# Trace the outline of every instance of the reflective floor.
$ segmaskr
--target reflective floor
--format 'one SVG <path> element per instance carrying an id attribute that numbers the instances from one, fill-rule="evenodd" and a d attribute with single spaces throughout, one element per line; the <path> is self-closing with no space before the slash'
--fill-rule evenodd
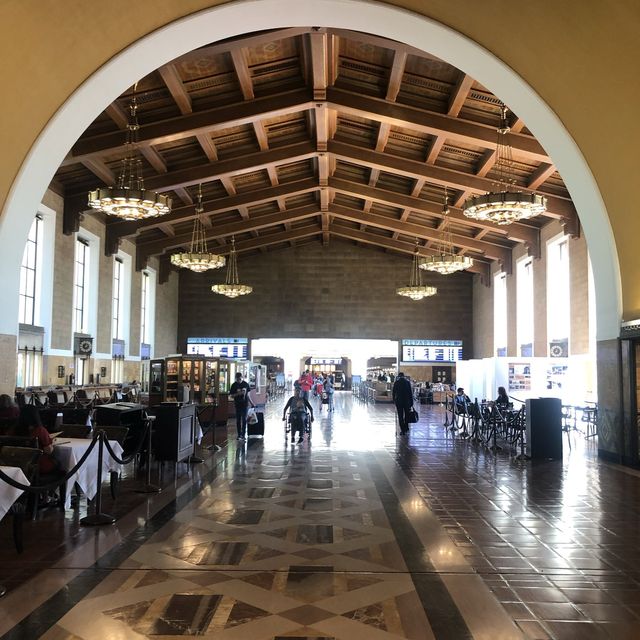
<path id="1" fill-rule="evenodd" d="M 421 406 L 421 419 L 407 439 L 397 437 L 393 406 L 362 404 L 346 393 L 337 393 L 334 413 L 318 412 L 311 440 L 296 445 L 285 441 L 281 413 L 284 400 L 267 405 L 265 438 L 235 442 L 200 465 L 184 466 L 179 480 L 121 517 L 114 526 L 85 533 L 51 565 L 32 560 L 39 573 L 0 600 L 0 632 L 7 638 L 82 639 L 200 637 L 239 639 L 321 638 L 338 640 L 381 639 L 543 639 L 640 638 L 640 556 L 636 542 L 640 509 L 640 478 L 636 473 L 597 462 L 595 444 L 576 433 L 566 436 L 564 462 L 516 462 L 508 448 L 495 455 L 453 435 L 442 426 L 444 417 L 439 406 Z"/>

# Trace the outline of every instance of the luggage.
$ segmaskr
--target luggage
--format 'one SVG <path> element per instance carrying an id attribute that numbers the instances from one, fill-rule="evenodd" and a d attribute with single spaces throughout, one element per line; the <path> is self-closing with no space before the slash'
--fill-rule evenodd
<path id="1" fill-rule="evenodd" d="M 257 422 L 253 424 L 247 424 L 247 436 L 264 436 L 264 413 L 256 410 Z"/>
<path id="2" fill-rule="evenodd" d="M 329 402 L 328 395 L 326 392 L 323 392 L 321 397 L 321 401 L 323 404 L 327 404 Z"/>

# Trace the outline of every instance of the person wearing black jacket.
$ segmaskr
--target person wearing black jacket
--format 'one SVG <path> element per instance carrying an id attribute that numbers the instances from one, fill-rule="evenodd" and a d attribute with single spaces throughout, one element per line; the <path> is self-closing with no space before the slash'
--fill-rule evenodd
<path id="1" fill-rule="evenodd" d="M 403 372 L 399 372 L 392 388 L 392 398 L 397 410 L 399 424 L 401 435 L 406 435 L 409 430 L 408 414 L 413 404 L 413 393 L 410 382 L 405 376 Z"/>

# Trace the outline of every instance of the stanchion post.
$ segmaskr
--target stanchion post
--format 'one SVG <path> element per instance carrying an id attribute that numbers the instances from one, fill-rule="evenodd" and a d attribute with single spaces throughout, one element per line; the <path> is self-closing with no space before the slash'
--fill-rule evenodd
<path id="1" fill-rule="evenodd" d="M 147 441 L 146 464 L 146 484 L 140 489 L 135 491 L 139 493 L 159 493 L 162 488 L 151 483 L 151 463 L 152 441 L 152 427 L 156 417 L 154 416 L 146 416 L 147 426 Z"/>
<path id="2" fill-rule="evenodd" d="M 102 478 L 103 452 L 105 432 L 99 432 L 98 436 L 99 440 L 98 447 L 97 489 L 95 501 L 95 513 L 84 517 L 80 519 L 80 524 L 87 526 L 98 526 L 108 524 L 113 524 L 115 521 L 115 517 L 102 513 L 101 506 Z"/>

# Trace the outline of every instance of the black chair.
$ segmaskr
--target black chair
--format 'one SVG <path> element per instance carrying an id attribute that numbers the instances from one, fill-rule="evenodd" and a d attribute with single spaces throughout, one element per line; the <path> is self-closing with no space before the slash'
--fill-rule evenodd
<path id="1" fill-rule="evenodd" d="M 88 425 L 78 424 L 62 424 L 60 428 L 62 432 L 60 437 L 75 438 L 89 438 L 91 433 L 91 429 Z"/>
<path id="2" fill-rule="evenodd" d="M 20 468 L 31 485 L 37 477 L 38 463 L 39 459 L 42 454 L 41 450 L 30 447 L 10 446 L 5 445 L 0 448 L 0 465 Z M 25 493 L 14 503 L 11 510 L 13 517 L 13 534 L 14 544 L 18 553 L 22 553 L 23 549 L 23 526 L 24 514 L 27 509 L 31 494 Z"/>

